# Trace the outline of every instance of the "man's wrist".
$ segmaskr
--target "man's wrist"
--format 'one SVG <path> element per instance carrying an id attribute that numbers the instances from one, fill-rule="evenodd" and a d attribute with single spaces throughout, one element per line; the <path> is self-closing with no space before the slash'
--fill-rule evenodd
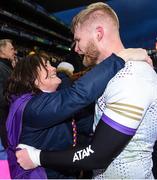
<path id="1" fill-rule="evenodd" d="M 40 159 L 40 154 L 41 150 L 37 149 L 33 148 L 35 149 L 29 149 L 28 151 L 30 158 L 36 167 L 37 166 L 41 166 Z"/>

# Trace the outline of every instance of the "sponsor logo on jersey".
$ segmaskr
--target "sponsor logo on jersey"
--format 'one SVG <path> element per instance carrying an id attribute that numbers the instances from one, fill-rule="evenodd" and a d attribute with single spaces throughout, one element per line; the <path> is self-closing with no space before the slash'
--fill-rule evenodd
<path id="1" fill-rule="evenodd" d="M 95 152 L 91 149 L 91 145 L 90 145 L 84 149 L 80 150 L 76 152 L 75 153 L 73 157 L 73 162 L 84 159 L 84 158 L 89 156 Z"/>

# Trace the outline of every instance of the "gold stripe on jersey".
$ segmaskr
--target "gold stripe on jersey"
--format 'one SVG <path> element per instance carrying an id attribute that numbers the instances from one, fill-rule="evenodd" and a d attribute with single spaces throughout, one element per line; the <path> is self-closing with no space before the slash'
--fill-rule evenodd
<path id="1" fill-rule="evenodd" d="M 124 103 L 121 103 L 116 102 L 112 103 L 108 103 L 108 105 L 117 105 L 127 107 L 125 106 L 136 109 L 143 111 L 144 109 L 140 107 L 137 106 Z"/>
<path id="2" fill-rule="evenodd" d="M 110 108 L 112 108 L 116 110 L 123 111 L 134 114 L 141 116 L 142 116 L 142 113 L 137 112 L 132 110 L 121 108 L 108 105 L 105 107 Z"/>
<path id="3" fill-rule="evenodd" d="M 127 117 L 133 120 L 140 121 L 142 117 L 142 114 L 144 109 L 140 107 L 128 104 L 118 103 L 109 103 L 105 106 L 109 109 L 110 109 L 115 112 L 125 117 Z"/>

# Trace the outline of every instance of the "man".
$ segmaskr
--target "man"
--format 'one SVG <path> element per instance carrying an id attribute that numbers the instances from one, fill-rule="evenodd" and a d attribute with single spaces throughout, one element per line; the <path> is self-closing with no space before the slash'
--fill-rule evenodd
<path id="1" fill-rule="evenodd" d="M 4 98 L 3 92 L 5 87 L 6 82 L 11 73 L 13 68 L 12 65 L 13 60 L 14 62 L 15 53 L 14 48 L 10 39 L 1 39 L 0 42 L 0 103 L 1 101 L 0 106 L 0 128 L 1 136 L 3 136 L 2 141 L 5 145 L 6 147 L 6 142 L 4 142 L 5 136 L 4 138 L 5 134 L 4 130 L 5 128 L 5 122 L 6 116 L 8 112 L 7 111 L 7 107 L 6 102 Z"/>
<path id="2" fill-rule="evenodd" d="M 1 170 L 0 177 L 7 178 L 9 178 L 10 177 L 9 172 L 9 170 L 7 162 L 7 156 L 5 151 L 4 146 L 6 147 L 7 146 L 6 137 L 5 124 L 6 116 L 8 112 L 8 108 L 3 94 L 6 82 L 11 73 L 12 69 L 12 62 L 14 59 L 15 54 L 14 52 L 14 48 L 12 44 L 12 41 L 8 39 L 1 39 L 0 42 L 0 164 Z"/>
<path id="3" fill-rule="evenodd" d="M 103 95 L 98 99 L 95 110 L 95 119 L 94 126 L 95 134 L 93 140 L 89 145 L 82 147 L 76 147 L 70 150 L 59 152 L 52 152 L 36 150 L 30 147 L 28 152 L 31 158 L 24 162 L 21 155 L 27 155 L 26 151 L 17 152 L 18 161 L 23 167 L 28 168 L 35 167 L 39 165 L 46 167 L 65 169 L 65 168 L 86 169 L 101 169 L 99 170 L 94 170 L 94 178 L 117 178 L 119 179 L 130 178 L 134 179 L 153 178 L 152 171 L 152 163 L 151 156 L 154 143 L 156 139 L 157 129 L 153 127 L 157 126 L 156 118 L 157 108 L 157 102 L 155 101 L 157 98 L 157 76 L 154 70 L 146 63 L 138 61 L 136 62 L 131 61 L 126 63 L 125 67 L 115 75 L 115 77 L 110 80 Z M 124 47 L 121 41 L 119 33 L 119 22 L 116 13 L 106 4 L 99 2 L 90 5 L 76 16 L 73 21 L 73 25 L 74 39 L 76 44 L 75 51 L 87 57 L 93 62 L 97 64 L 104 60 L 113 53 L 123 52 Z M 35 163 L 31 164 L 31 159 Z"/>

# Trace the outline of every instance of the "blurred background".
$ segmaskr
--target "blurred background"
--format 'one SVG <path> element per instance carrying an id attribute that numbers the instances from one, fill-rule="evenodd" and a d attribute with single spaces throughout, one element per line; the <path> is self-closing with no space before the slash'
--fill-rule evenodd
<path id="1" fill-rule="evenodd" d="M 73 37 L 70 30 L 70 26 L 72 18 L 83 8 L 87 5 L 94 2 L 98 2 L 98 1 L 91 0 L 32 0 L 0 0 L 0 38 L 10 38 L 14 40 L 17 51 L 17 56 L 22 57 L 33 51 L 41 50 L 46 52 L 58 62 L 61 61 L 72 61 L 74 58 L 78 60 L 72 63 L 77 67 L 75 71 L 79 71 L 82 67 L 79 59 L 75 58 L 76 54 L 71 51 L 71 46 Z M 120 21 L 120 29 L 121 37 L 126 48 L 131 47 L 139 47 L 146 48 L 154 60 L 154 63 L 156 67 L 157 52 L 156 54 L 157 44 L 157 0 L 107 0 L 105 1 L 101 1 L 108 4 L 115 10 L 119 17 Z"/>

